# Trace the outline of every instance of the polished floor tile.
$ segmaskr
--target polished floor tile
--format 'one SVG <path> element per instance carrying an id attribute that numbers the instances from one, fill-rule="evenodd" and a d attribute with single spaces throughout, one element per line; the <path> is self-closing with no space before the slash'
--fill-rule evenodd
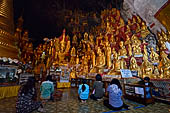
<path id="1" fill-rule="evenodd" d="M 77 89 L 73 88 L 71 89 L 59 89 L 63 92 L 61 100 L 56 101 L 52 102 L 51 101 L 47 102 L 44 109 L 44 113 L 111 113 L 116 112 L 111 110 L 110 110 L 104 106 L 103 105 L 103 100 L 98 101 L 94 101 L 90 99 L 85 103 L 82 103 L 78 101 L 77 96 Z M 117 113 L 170 113 L 170 105 L 159 103 L 151 104 L 147 106 L 127 100 L 124 100 L 125 103 L 131 107 L 131 108 L 132 109 L 128 110 L 117 111 Z M 0 113 L 15 113 L 15 107 L 16 97 L 12 97 L 14 98 L 8 98 L 0 100 Z M 39 113 L 36 111 L 32 112 L 35 113 Z"/>

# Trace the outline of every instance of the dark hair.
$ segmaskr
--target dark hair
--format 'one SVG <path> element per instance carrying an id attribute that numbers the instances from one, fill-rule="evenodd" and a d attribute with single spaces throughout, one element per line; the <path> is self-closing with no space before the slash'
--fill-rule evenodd
<path id="1" fill-rule="evenodd" d="M 145 80 L 149 82 L 150 80 L 150 78 L 148 77 L 144 77 L 144 81 Z"/>
<path id="2" fill-rule="evenodd" d="M 82 88 L 82 92 L 84 92 L 86 88 L 85 86 L 86 82 L 85 78 L 84 80 L 83 78 L 82 83 L 83 83 Z"/>
<path id="3" fill-rule="evenodd" d="M 21 93 L 28 94 L 28 92 L 34 88 L 35 88 L 35 77 L 29 77 L 25 85 L 24 84 L 21 90 Z"/>
<path id="4" fill-rule="evenodd" d="M 49 75 L 46 77 L 46 81 L 52 81 L 52 75 Z"/>
<path id="5" fill-rule="evenodd" d="M 118 79 L 112 79 L 112 80 L 110 84 L 110 85 L 115 84 L 119 87 L 117 88 L 120 88 L 122 90 L 121 84 L 120 83 Z"/>
<path id="6" fill-rule="evenodd" d="M 100 74 L 97 74 L 96 77 L 96 81 L 102 81 L 102 78 Z"/>

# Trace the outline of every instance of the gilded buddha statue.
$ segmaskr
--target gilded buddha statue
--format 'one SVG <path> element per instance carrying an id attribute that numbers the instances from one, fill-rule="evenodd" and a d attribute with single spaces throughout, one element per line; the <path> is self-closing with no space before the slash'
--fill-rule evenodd
<path id="1" fill-rule="evenodd" d="M 111 66 L 111 48 L 109 44 L 106 48 L 106 58 L 107 64 L 107 68 L 110 68 Z"/>
<path id="2" fill-rule="evenodd" d="M 100 42 L 103 38 L 103 36 L 101 32 L 100 34 L 96 39 L 96 43 L 98 47 L 100 44 Z"/>
<path id="3" fill-rule="evenodd" d="M 76 59 L 76 64 L 79 64 L 80 60 L 79 61 L 79 56 L 77 54 Z"/>
<path id="4" fill-rule="evenodd" d="M 150 48 L 151 52 L 150 56 L 152 64 L 153 63 L 159 63 L 159 55 L 155 52 L 153 47 Z"/>
<path id="5" fill-rule="evenodd" d="M 133 54 L 132 53 L 132 49 L 131 44 L 128 44 L 128 56 L 132 56 Z"/>
<path id="6" fill-rule="evenodd" d="M 116 45 L 116 43 L 113 33 L 110 38 L 110 44 L 115 45 Z"/>
<path id="7" fill-rule="evenodd" d="M 88 41 L 88 33 L 86 31 L 84 34 L 84 41 Z"/>
<path id="8" fill-rule="evenodd" d="M 158 68 L 159 67 L 155 65 L 154 67 L 153 74 L 154 75 L 153 78 L 161 78 L 160 73 Z"/>
<path id="9" fill-rule="evenodd" d="M 136 26 L 137 24 L 136 33 L 137 33 L 141 31 L 140 23 L 139 25 L 137 22 Z"/>
<path id="10" fill-rule="evenodd" d="M 71 50 L 71 56 L 76 56 L 76 51 L 74 45 Z"/>
<path id="11" fill-rule="evenodd" d="M 137 71 L 138 72 L 138 76 L 141 76 L 141 72 L 140 68 L 137 64 L 137 62 L 135 58 L 133 56 L 130 61 L 130 70 L 133 71 Z"/>
<path id="12" fill-rule="evenodd" d="M 161 32 L 163 39 L 164 42 L 168 41 L 168 38 L 166 33 L 162 30 L 161 31 Z"/>
<path id="13" fill-rule="evenodd" d="M 148 60 L 144 59 L 144 62 L 142 64 L 142 73 L 143 77 L 149 76 L 147 77 L 152 77 L 153 70 L 153 66 Z"/>
<path id="14" fill-rule="evenodd" d="M 142 22 L 141 31 L 141 37 L 144 38 L 149 34 L 150 34 L 150 32 L 147 27 L 145 23 L 146 22 Z"/>
<path id="15" fill-rule="evenodd" d="M 126 34 L 127 37 L 124 45 L 126 46 L 127 45 L 131 44 L 131 41 L 129 36 L 127 35 Z"/>
<path id="16" fill-rule="evenodd" d="M 87 75 L 89 71 L 88 62 L 88 60 L 87 55 L 85 55 L 83 63 L 83 75 Z"/>
<path id="17" fill-rule="evenodd" d="M 119 44 L 120 48 L 118 52 L 118 55 L 126 58 L 127 56 L 127 51 L 124 45 L 123 41 L 122 40 Z"/>
<path id="18" fill-rule="evenodd" d="M 67 53 L 69 53 L 70 49 L 70 40 L 68 40 L 67 43 L 65 51 Z"/>
<path id="19" fill-rule="evenodd" d="M 90 42 L 89 42 L 92 47 L 94 47 L 95 42 L 94 41 L 94 37 L 91 33 L 89 36 L 89 38 Z"/>
<path id="20" fill-rule="evenodd" d="M 92 51 L 92 57 L 91 55 L 92 59 L 92 66 L 95 67 L 96 65 L 96 56 L 94 51 Z"/>
<path id="21" fill-rule="evenodd" d="M 137 15 L 137 23 L 140 24 L 141 24 L 142 20 L 141 20 L 140 16 Z"/>
<path id="22" fill-rule="evenodd" d="M 161 61 L 163 65 L 162 64 L 161 71 L 161 77 L 164 78 L 170 78 L 170 59 L 166 56 L 168 56 L 163 50 L 161 53 L 161 59 L 162 57 Z"/>
<path id="23" fill-rule="evenodd" d="M 59 54 L 58 52 L 59 64 L 61 65 L 65 65 L 66 64 L 65 60 L 65 56 L 66 54 L 64 50 L 65 49 L 63 44 L 61 44 Z"/>
<path id="24" fill-rule="evenodd" d="M 76 77 L 76 68 L 74 66 L 72 70 L 70 73 L 70 79 L 75 79 Z"/>
<path id="25" fill-rule="evenodd" d="M 135 46 L 133 48 L 134 55 L 142 55 L 141 49 L 139 45 Z"/>
<path id="26" fill-rule="evenodd" d="M 117 52 L 116 52 L 115 48 L 112 48 L 112 52 L 113 60 L 117 58 L 118 56 Z"/>
<path id="27" fill-rule="evenodd" d="M 76 33 L 73 37 L 72 43 L 75 44 L 77 43 L 77 38 Z"/>

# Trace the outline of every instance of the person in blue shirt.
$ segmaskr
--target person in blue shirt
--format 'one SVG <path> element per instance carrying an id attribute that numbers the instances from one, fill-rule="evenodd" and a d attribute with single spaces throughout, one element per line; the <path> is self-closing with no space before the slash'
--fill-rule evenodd
<path id="1" fill-rule="evenodd" d="M 48 75 L 46 79 L 46 81 L 42 82 L 42 83 L 40 87 L 41 96 L 39 97 L 42 99 L 54 99 L 52 97 L 54 96 L 52 96 L 54 92 L 54 86 L 52 80 L 52 76 L 50 75 Z"/>
<path id="2" fill-rule="evenodd" d="M 80 102 L 86 102 L 87 98 L 88 100 L 89 94 L 89 87 L 86 83 L 86 81 L 84 78 L 82 82 L 84 84 L 79 85 L 78 91 L 79 99 L 80 100 L 82 101 Z"/>
<path id="3" fill-rule="evenodd" d="M 114 110 L 118 111 L 116 110 L 121 110 L 123 108 L 128 109 L 129 105 L 128 107 L 122 100 L 122 88 L 118 79 L 113 79 L 107 89 L 107 90 L 109 94 L 109 98 L 108 100 L 104 100 L 104 105 L 110 109 Z"/>

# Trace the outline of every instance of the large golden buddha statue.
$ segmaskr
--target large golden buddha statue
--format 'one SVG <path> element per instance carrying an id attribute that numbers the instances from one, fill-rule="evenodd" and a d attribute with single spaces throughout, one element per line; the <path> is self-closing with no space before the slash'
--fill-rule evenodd
<path id="1" fill-rule="evenodd" d="M 141 31 L 141 37 L 144 38 L 149 34 L 150 34 L 150 32 L 147 27 L 145 23 L 146 22 L 142 22 Z"/>
<path id="2" fill-rule="evenodd" d="M 159 63 L 159 56 L 154 50 L 152 46 L 151 49 L 150 47 L 151 52 L 150 56 L 152 64 L 153 63 Z"/>

